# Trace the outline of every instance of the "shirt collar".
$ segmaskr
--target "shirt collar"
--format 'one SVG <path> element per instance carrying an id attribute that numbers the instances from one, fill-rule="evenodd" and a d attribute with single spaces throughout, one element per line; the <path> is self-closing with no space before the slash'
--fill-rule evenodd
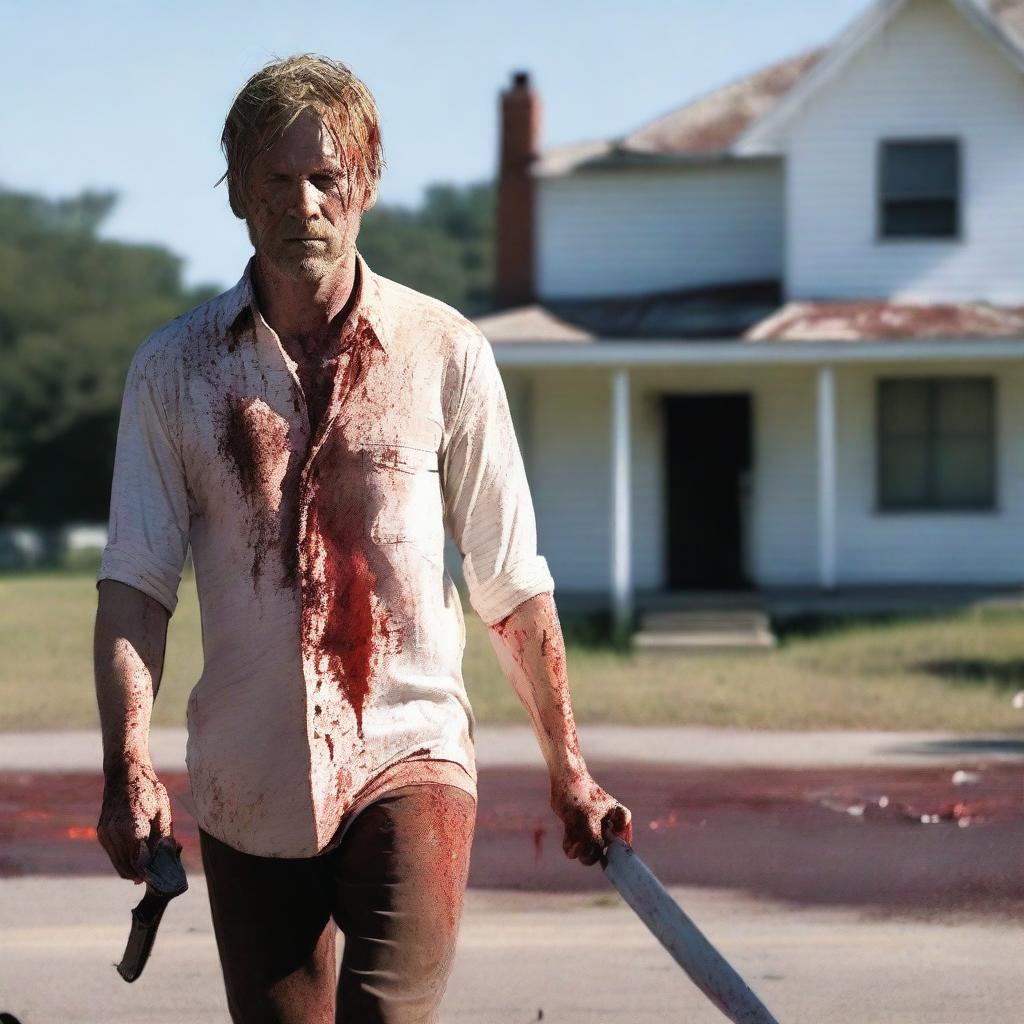
<path id="1" fill-rule="evenodd" d="M 379 279 L 368 266 L 359 251 L 355 250 L 358 269 L 357 294 L 355 302 L 343 328 L 343 336 L 350 336 L 364 324 L 369 328 L 375 341 L 384 352 L 388 353 L 389 335 L 386 314 L 383 304 Z M 249 261 L 240 279 L 231 293 L 226 322 L 229 331 L 241 315 L 248 311 L 255 322 L 261 321 L 252 282 L 254 256 Z"/>

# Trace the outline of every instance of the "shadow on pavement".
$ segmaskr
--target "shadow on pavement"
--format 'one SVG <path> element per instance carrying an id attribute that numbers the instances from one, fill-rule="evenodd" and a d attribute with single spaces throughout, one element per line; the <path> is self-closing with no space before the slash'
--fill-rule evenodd
<path id="1" fill-rule="evenodd" d="M 1024 736 L 1019 739 L 1010 737 L 973 737 L 975 738 L 945 739 L 891 745 L 883 748 L 881 753 L 890 754 L 912 754 L 926 756 L 930 755 L 947 759 L 952 755 L 959 755 L 967 757 L 971 755 L 997 754 L 1024 759 Z"/>

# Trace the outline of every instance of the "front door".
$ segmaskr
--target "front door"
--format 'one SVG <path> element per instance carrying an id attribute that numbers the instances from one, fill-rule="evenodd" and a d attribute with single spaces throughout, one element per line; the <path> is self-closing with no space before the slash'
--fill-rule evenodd
<path id="1" fill-rule="evenodd" d="M 751 464 L 751 403 L 749 394 L 663 395 L 665 431 L 667 526 L 667 579 L 669 589 L 738 589 L 750 585 L 744 570 L 745 517 L 748 504 L 744 494 Z"/>

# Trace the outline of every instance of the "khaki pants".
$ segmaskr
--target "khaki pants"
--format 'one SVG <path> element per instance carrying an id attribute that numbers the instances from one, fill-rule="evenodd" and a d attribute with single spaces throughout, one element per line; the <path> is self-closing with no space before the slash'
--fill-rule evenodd
<path id="1" fill-rule="evenodd" d="M 441 784 L 418 784 L 391 791 L 359 813 L 336 850 L 313 858 L 266 858 L 240 853 L 200 829 L 201 851 L 231 1018 L 235 1024 L 413 1024 L 433 1024 L 451 971 L 468 870 L 475 817 L 475 800 L 461 789 Z M 345 935 L 340 976 L 335 965 L 335 924 Z"/>

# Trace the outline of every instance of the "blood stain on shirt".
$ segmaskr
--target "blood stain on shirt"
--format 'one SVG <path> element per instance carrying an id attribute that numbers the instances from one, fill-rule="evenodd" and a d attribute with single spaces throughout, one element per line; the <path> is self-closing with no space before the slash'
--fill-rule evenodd
<path id="1" fill-rule="evenodd" d="M 381 625 L 374 598 L 377 591 L 377 576 L 368 559 L 364 537 L 365 496 L 358 488 L 337 486 L 337 481 L 353 472 L 344 468 L 345 453 L 333 438 L 325 444 L 307 490 L 306 527 L 303 543 L 302 572 L 302 639 L 306 655 L 314 662 L 317 674 L 340 686 L 355 714 L 358 735 L 362 736 L 362 711 L 369 689 L 370 676 Z"/>
<path id="2" fill-rule="evenodd" d="M 228 344 L 228 352 L 233 353 L 238 345 L 247 335 L 251 337 L 255 329 L 255 323 L 251 305 L 246 305 L 239 313 L 228 327 L 226 332 Z"/>
<path id="3" fill-rule="evenodd" d="M 259 398 L 229 394 L 225 399 L 221 414 L 220 452 L 233 468 L 244 499 L 249 505 L 250 540 L 252 549 L 252 577 L 255 585 L 259 580 L 267 554 L 281 540 L 280 532 L 287 533 L 289 541 L 294 533 L 289 516 L 277 516 L 282 507 L 282 488 L 291 461 L 288 422 Z M 285 559 L 285 575 L 288 575 L 288 563 Z"/>
<path id="4" fill-rule="evenodd" d="M 388 611 L 381 605 L 382 582 L 378 569 L 380 562 L 368 533 L 367 491 L 360 451 L 348 450 L 341 431 L 334 430 L 325 437 L 303 497 L 305 520 L 302 563 L 302 636 L 319 674 L 324 673 L 342 689 L 354 713 L 358 735 L 362 738 L 363 712 L 374 668 L 394 631 Z M 345 405 L 348 419 L 360 416 L 357 388 L 364 383 L 371 361 L 372 329 L 360 319 L 351 335 L 347 356 L 333 392 L 335 409 Z"/>

